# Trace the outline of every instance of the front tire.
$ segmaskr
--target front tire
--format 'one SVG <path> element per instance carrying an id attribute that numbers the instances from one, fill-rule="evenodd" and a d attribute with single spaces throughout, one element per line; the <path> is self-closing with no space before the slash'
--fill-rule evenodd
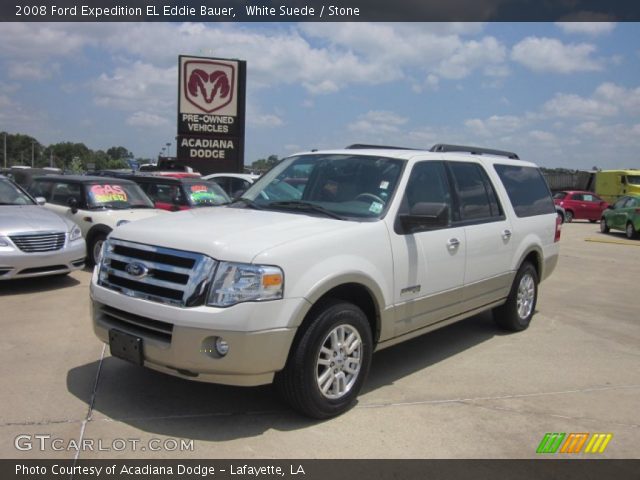
<path id="1" fill-rule="evenodd" d="M 537 271 L 531 263 L 525 262 L 521 266 L 516 275 L 509 295 L 505 304 L 494 309 L 493 314 L 495 322 L 502 328 L 506 330 L 516 332 L 524 330 L 528 327 L 534 314 L 538 295 L 538 285 L 539 281 Z"/>
<path id="2" fill-rule="evenodd" d="M 638 237 L 638 233 L 631 222 L 628 222 L 625 229 L 625 232 L 628 239 L 634 239 Z"/>
<path id="3" fill-rule="evenodd" d="M 603 217 L 600 222 L 600 229 L 601 233 L 609 233 L 610 229 L 610 228 L 607 224 L 606 219 Z"/>
<path id="4" fill-rule="evenodd" d="M 281 396 L 293 409 L 307 416 L 318 419 L 326 419 L 339 415 L 352 407 L 369 371 L 373 348 L 372 334 L 367 318 L 360 308 L 350 303 L 336 300 L 330 300 L 317 307 L 306 327 L 295 343 L 284 370 L 276 374 L 275 383 Z"/>
<path id="5" fill-rule="evenodd" d="M 92 266 L 99 263 L 102 246 L 108 235 L 102 232 L 99 232 L 93 235 L 88 245 L 87 263 Z"/>

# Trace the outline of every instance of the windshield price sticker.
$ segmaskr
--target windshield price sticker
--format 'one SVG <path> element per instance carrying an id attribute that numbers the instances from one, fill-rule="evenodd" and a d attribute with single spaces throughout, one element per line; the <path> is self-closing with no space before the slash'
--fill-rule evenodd
<path id="1" fill-rule="evenodd" d="M 199 191 L 197 192 L 193 192 L 191 195 L 192 200 L 197 203 L 202 202 L 212 201 L 216 199 L 217 197 L 214 193 L 206 191 Z"/>
<path id="2" fill-rule="evenodd" d="M 90 193 L 96 203 L 121 202 L 127 202 L 128 198 L 126 193 L 120 185 L 93 185 L 91 188 Z"/>

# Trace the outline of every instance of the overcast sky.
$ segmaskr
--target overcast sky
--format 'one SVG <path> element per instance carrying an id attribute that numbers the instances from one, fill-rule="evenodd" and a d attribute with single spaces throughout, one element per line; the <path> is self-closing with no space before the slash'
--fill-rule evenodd
<path id="1" fill-rule="evenodd" d="M 337 23 L 272 24 L 82 23 L 71 24 L 3 23 L 0 29 L 0 130 L 32 135 L 45 145 L 62 141 L 82 142 L 94 150 L 123 145 L 139 157 L 155 157 L 168 141 L 175 155 L 178 54 L 246 59 L 248 69 L 246 163 L 273 154 L 284 156 L 299 150 L 342 147 L 352 143 L 375 143 L 429 148 L 434 143 L 462 143 L 511 150 L 543 166 L 590 169 L 594 165 L 604 168 L 640 167 L 640 23 L 549 23 L 433 24 Z"/>

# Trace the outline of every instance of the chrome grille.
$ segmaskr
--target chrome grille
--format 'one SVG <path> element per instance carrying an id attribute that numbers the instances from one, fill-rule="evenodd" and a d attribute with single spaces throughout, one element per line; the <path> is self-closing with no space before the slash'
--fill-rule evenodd
<path id="1" fill-rule="evenodd" d="M 191 307 L 204 304 L 213 272 L 217 262 L 202 254 L 112 239 L 105 242 L 100 269 L 98 283 L 107 288 L 118 291 L 129 296 L 184 307 Z"/>
<path id="2" fill-rule="evenodd" d="M 28 253 L 54 251 L 62 249 L 65 243 L 66 234 L 63 232 L 49 232 L 51 233 L 23 234 L 11 235 L 10 238 L 15 245 L 22 251 Z"/>

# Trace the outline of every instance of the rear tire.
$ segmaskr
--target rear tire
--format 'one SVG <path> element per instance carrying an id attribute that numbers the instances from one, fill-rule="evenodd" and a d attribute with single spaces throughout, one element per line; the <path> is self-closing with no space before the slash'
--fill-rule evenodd
<path id="1" fill-rule="evenodd" d="M 638 233 L 631 222 L 628 222 L 625 229 L 625 232 L 628 239 L 634 239 L 638 237 Z"/>
<path id="2" fill-rule="evenodd" d="M 610 229 L 606 222 L 606 219 L 603 217 L 600 222 L 600 229 L 601 233 L 609 233 Z"/>
<path id="3" fill-rule="evenodd" d="M 566 210 L 565 215 L 565 221 L 566 223 L 570 223 L 573 221 L 574 215 L 572 211 L 568 210 Z"/>
<path id="4" fill-rule="evenodd" d="M 369 370 L 373 348 L 371 329 L 367 318 L 360 308 L 350 303 L 336 300 L 327 300 L 311 313 L 312 317 L 294 344 L 285 368 L 275 376 L 275 385 L 283 399 L 295 410 L 307 416 L 318 419 L 326 419 L 339 415 L 352 407 L 365 380 Z"/>
<path id="5" fill-rule="evenodd" d="M 539 281 L 537 272 L 533 265 L 529 262 L 525 262 L 521 266 L 516 275 L 509 295 L 505 304 L 492 310 L 495 322 L 503 329 L 510 331 L 516 332 L 524 330 L 528 327 L 534 314 L 538 295 L 538 285 Z"/>

